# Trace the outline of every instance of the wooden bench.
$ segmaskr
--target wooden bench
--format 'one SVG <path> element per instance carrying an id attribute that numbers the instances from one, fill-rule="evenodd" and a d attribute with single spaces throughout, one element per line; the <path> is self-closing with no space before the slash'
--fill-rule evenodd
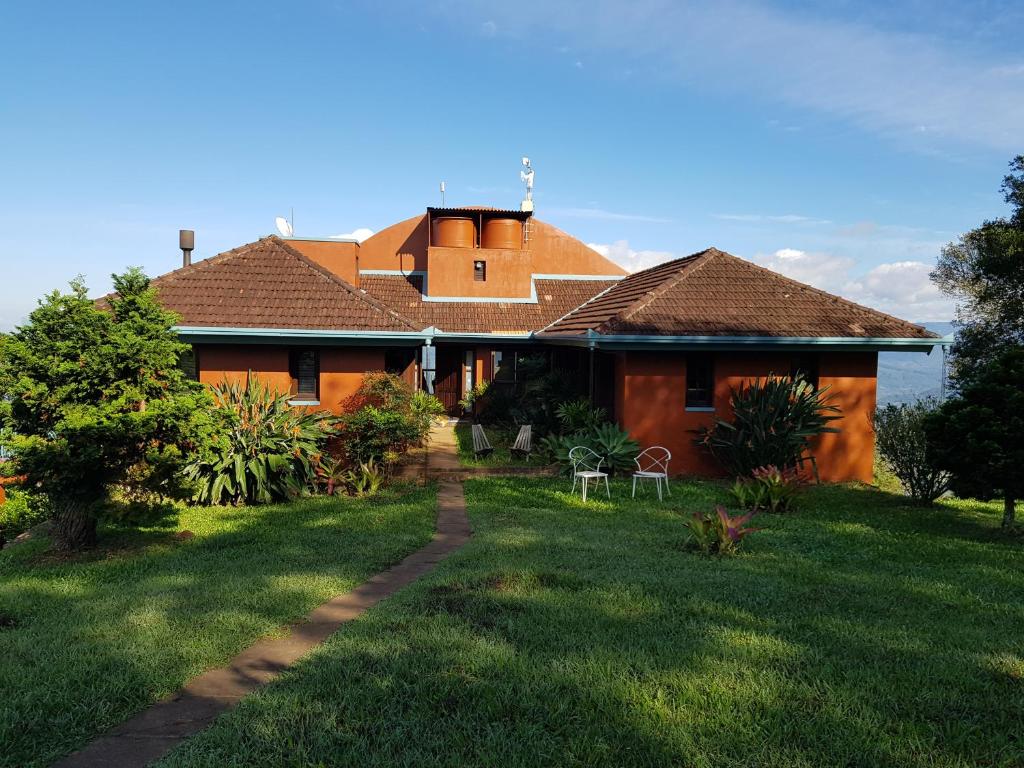
<path id="1" fill-rule="evenodd" d="M 473 448 L 474 452 L 477 457 L 486 456 L 493 452 L 493 448 L 490 444 L 481 424 L 472 424 L 472 430 Z"/>
<path id="2" fill-rule="evenodd" d="M 532 425 L 523 425 L 520 429 L 516 438 L 510 450 L 513 455 L 520 458 L 525 457 L 528 461 L 532 450 Z"/>

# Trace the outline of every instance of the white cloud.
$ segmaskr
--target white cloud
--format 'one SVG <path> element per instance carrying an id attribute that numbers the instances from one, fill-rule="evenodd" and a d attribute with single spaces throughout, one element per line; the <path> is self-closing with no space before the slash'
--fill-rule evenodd
<path id="1" fill-rule="evenodd" d="M 651 267 L 677 257 L 677 255 L 666 251 L 642 250 L 638 251 L 630 248 L 627 240 L 620 240 L 610 244 L 587 243 L 588 246 L 610 260 L 632 273 Z"/>
<path id="2" fill-rule="evenodd" d="M 1024 122 L 1024 79 L 1019 75 L 1020 55 L 971 48 L 966 38 L 944 39 L 934 35 L 905 33 L 879 16 L 873 27 L 866 17 L 856 20 L 826 18 L 827 12 L 811 14 L 790 8 L 773 8 L 743 0 L 726 0 L 711 4 L 657 0 L 567 0 L 559 3 L 537 0 L 498 5 L 480 0 L 457 0 L 446 5 L 446 12 L 460 21 L 475 9 L 481 18 L 494 18 L 509 35 L 568 46 L 579 53 L 598 53 L 613 71 L 639 62 L 662 76 L 692 86 L 728 91 L 791 107 L 806 108 L 851 122 L 867 130 L 893 136 L 925 151 L 950 140 L 1008 151 L 1020 150 L 1020 127 Z"/>
<path id="3" fill-rule="evenodd" d="M 480 27 L 480 32 L 483 37 L 494 37 L 497 32 L 497 25 L 493 20 L 489 20 L 482 23 Z"/>
<path id="4" fill-rule="evenodd" d="M 367 239 L 373 235 L 374 231 L 368 228 L 357 228 L 349 233 L 331 235 L 330 239 L 341 239 L 356 240 L 360 242 Z"/>
<path id="5" fill-rule="evenodd" d="M 614 212 L 596 208 L 548 208 L 546 214 L 568 218 L 589 219 L 620 221 L 630 221 L 654 223 L 669 223 L 669 219 L 639 214 L 633 214 Z"/>
<path id="6" fill-rule="evenodd" d="M 830 220 L 794 214 L 773 215 L 763 214 L 737 214 L 724 213 L 720 214 L 713 214 L 713 218 L 730 221 L 757 223 L 807 224 L 831 224 Z"/>
<path id="7" fill-rule="evenodd" d="M 913 321 L 948 321 L 954 316 L 954 302 L 943 295 L 928 277 L 934 266 L 924 262 L 911 260 L 879 264 L 862 274 L 852 274 L 857 263 L 852 259 L 825 253 L 813 253 L 785 247 L 770 254 L 759 254 L 752 258 L 754 262 L 792 278 L 867 306 Z"/>

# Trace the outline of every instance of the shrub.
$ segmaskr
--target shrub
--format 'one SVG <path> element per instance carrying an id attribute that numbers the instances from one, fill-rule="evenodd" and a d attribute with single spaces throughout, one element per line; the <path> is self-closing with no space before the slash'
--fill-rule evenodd
<path id="1" fill-rule="evenodd" d="M 366 462 L 360 462 L 358 466 L 348 470 L 345 474 L 343 480 L 343 486 L 350 495 L 358 497 L 368 497 L 376 495 L 384 483 L 385 473 L 374 460 Z"/>
<path id="2" fill-rule="evenodd" d="M 429 433 L 430 428 L 435 419 L 445 416 L 445 409 L 443 403 L 435 396 L 424 391 L 420 390 L 413 393 L 409 405 L 410 413 L 421 433 L 421 440 L 426 438 Z"/>
<path id="3" fill-rule="evenodd" d="M 950 474 L 936 467 L 928 455 L 924 424 L 927 417 L 938 409 L 938 402 L 931 397 L 911 404 L 888 405 L 876 411 L 873 422 L 876 436 L 876 446 L 882 461 L 899 480 L 905 493 L 918 502 L 929 504 L 949 489 Z"/>
<path id="4" fill-rule="evenodd" d="M 49 511 L 45 503 L 45 499 L 37 495 L 30 494 L 23 490 L 9 486 L 5 487 L 6 501 L 0 505 L 0 548 L 5 540 L 9 540 L 35 525 L 48 519 Z"/>
<path id="5" fill-rule="evenodd" d="M 411 387 L 400 377 L 394 374 L 381 371 L 369 371 L 364 374 L 362 382 L 356 393 L 356 397 L 360 405 L 372 405 L 382 409 L 406 412 L 411 410 L 414 393 Z"/>
<path id="6" fill-rule="evenodd" d="M 701 429 L 695 443 L 709 451 L 723 467 L 736 476 L 748 477 L 757 467 L 773 466 L 790 469 L 804 453 L 811 439 L 823 433 L 834 433 L 840 431 L 827 424 L 838 418 L 839 408 L 829 404 L 826 396 L 827 388 L 817 390 L 802 378 L 791 379 L 770 375 L 764 379 L 744 384 L 731 392 L 732 421 L 717 420 L 712 427 Z"/>
<path id="7" fill-rule="evenodd" d="M 422 438 L 421 426 L 408 413 L 386 410 L 370 405 L 364 407 L 353 413 L 344 415 L 339 419 L 338 430 L 343 443 L 346 456 L 354 463 L 374 461 L 380 462 L 388 452 L 402 452 Z"/>
<path id="8" fill-rule="evenodd" d="M 623 430 L 613 423 L 605 422 L 586 432 L 580 432 L 564 435 L 549 435 L 539 441 L 537 450 L 549 463 L 561 466 L 568 470 L 571 466 L 568 453 L 575 446 L 586 446 L 603 458 L 602 470 L 607 469 L 610 474 L 628 471 L 635 468 L 634 458 L 639 454 L 639 445 Z"/>
<path id="9" fill-rule="evenodd" d="M 588 432 L 594 430 L 605 421 L 607 415 L 605 409 L 595 407 L 585 398 L 579 398 L 561 403 L 556 409 L 556 413 L 564 433 Z"/>
<path id="10" fill-rule="evenodd" d="M 775 513 L 788 511 L 799 489 L 800 482 L 798 472 L 793 468 L 782 470 L 774 466 L 769 466 L 755 469 L 750 478 L 739 478 L 732 487 L 731 494 L 740 506 L 751 511 L 767 511 Z"/>
<path id="11" fill-rule="evenodd" d="M 14 455 L 15 473 L 28 475 L 27 489 L 46 495 L 54 517 L 54 544 L 61 549 L 75 549 L 95 543 L 98 514 L 114 491 L 140 463 L 162 465 L 159 471 L 135 473 L 139 481 L 158 494 L 174 494 L 182 490 L 166 480 L 175 476 L 184 456 L 204 449 L 210 424 L 208 395 L 200 383 L 188 380 L 177 364 L 189 347 L 179 341 L 174 329 L 178 319 L 162 307 L 143 272 L 133 269 L 114 277 L 115 296 L 109 298 L 104 310 L 88 297 L 86 286 L 76 280 L 69 294 L 50 293 L 31 314 L 27 322 L 9 335 L 0 335 L 0 430 Z"/>
<path id="12" fill-rule="evenodd" d="M 739 516 L 731 517 L 723 506 L 717 506 L 713 515 L 698 510 L 684 520 L 688 530 L 690 545 L 707 554 L 731 555 L 735 553 L 747 536 L 760 530 L 746 525 L 756 513 L 752 512 Z"/>
<path id="13" fill-rule="evenodd" d="M 217 423 L 217 441 L 210 455 L 194 459 L 187 467 L 186 475 L 198 485 L 197 502 L 210 504 L 233 503 L 264 503 L 277 501 L 306 492 L 314 487 L 326 440 L 332 433 L 333 418 L 323 413 L 313 413 L 289 406 L 290 395 L 277 393 L 262 385 L 256 377 L 250 377 L 244 387 L 235 382 L 226 382 L 212 389 L 215 402 L 214 417 Z"/>

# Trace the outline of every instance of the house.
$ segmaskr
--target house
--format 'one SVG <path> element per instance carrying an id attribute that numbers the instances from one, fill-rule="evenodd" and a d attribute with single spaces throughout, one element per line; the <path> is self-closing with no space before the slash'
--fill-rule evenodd
<path id="1" fill-rule="evenodd" d="M 641 445 L 664 444 L 673 452 L 673 473 L 715 474 L 717 467 L 692 444 L 692 431 L 727 413 L 730 389 L 746 379 L 800 371 L 820 386 L 828 386 L 841 412 L 840 433 L 821 436 L 813 448 L 823 480 L 871 480 L 877 353 L 888 350 L 928 352 L 946 342 L 923 328 L 810 287 L 713 248 L 630 275 L 580 241 L 523 211 L 472 208 L 436 208 L 388 227 L 364 241 L 271 236 L 177 270 L 153 280 L 164 305 L 181 315 L 180 337 L 193 345 L 194 375 L 207 384 L 254 374 L 293 396 L 293 403 L 339 411 L 359 386 L 364 371 L 385 369 L 402 375 L 414 386 L 432 389 L 453 415 L 463 394 L 478 382 L 514 380 L 520 355 L 539 352 L 608 411 Z"/>

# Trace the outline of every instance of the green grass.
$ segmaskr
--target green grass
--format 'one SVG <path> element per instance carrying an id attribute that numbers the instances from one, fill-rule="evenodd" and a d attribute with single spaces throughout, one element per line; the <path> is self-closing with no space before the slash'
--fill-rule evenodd
<path id="1" fill-rule="evenodd" d="M 513 456 L 509 449 L 518 435 L 519 427 L 510 428 L 497 426 L 484 425 L 485 432 L 494 450 L 488 457 L 477 457 L 473 451 L 472 430 L 471 423 L 458 423 L 454 430 L 460 463 L 467 467 L 538 467 L 543 465 L 535 453 L 528 462 L 527 459 Z M 538 436 L 534 435 L 533 446 L 536 450 Z"/>
<path id="2" fill-rule="evenodd" d="M 69 563 L 45 552 L 45 542 L 32 542 L 0 553 L 0 766 L 44 766 L 179 687 L 206 669 L 222 665 L 261 636 L 273 635 L 329 597 L 344 592 L 428 541 L 434 526 L 435 490 L 396 486 L 375 499 L 319 498 L 275 506 L 243 508 L 184 508 L 169 526 L 139 530 L 105 528 L 100 549 Z M 179 542 L 173 532 L 190 529 L 195 538 Z"/>
<path id="3" fill-rule="evenodd" d="M 624 483 L 613 484 L 613 502 L 593 501 L 586 506 L 565 494 L 565 483 L 548 479 L 487 478 L 465 484 L 475 538 L 431 574 L 347 626 L 310 657 L 171 754 L 161 766 L 578 766 L 1016 766 L 1024 764 L 1024 544 L 1001 537 L 997 506 L 957 502 L 922 511 L 891 494 L 849 486 L 809 489 L 798 512 L 760 518 L 763 529 L 735 559 L 713 559 L 686 551 L 678 511 L 708 507 L 726 496 L 715 483 L 675 484 L 671 503 L 630 501 Z"/>

